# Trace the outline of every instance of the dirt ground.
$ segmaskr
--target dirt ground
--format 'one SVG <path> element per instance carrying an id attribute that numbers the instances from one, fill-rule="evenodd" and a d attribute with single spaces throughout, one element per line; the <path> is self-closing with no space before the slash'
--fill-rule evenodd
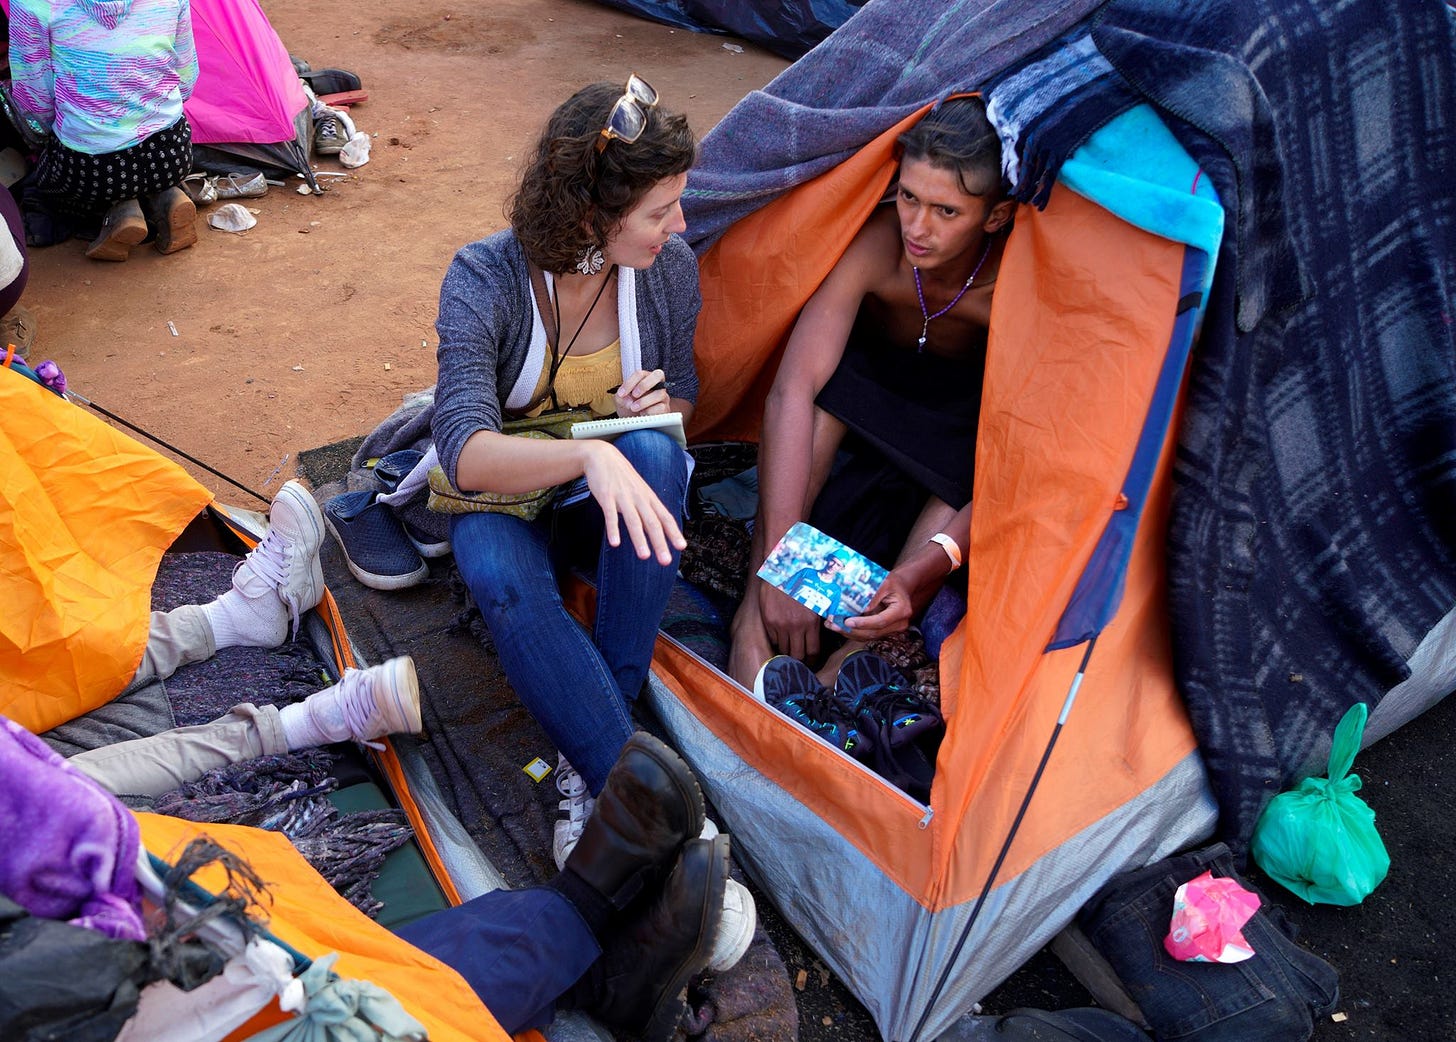
<path id="1" fill-rule="evenodd" d="M 503 226 L 502 203 L 528 141 L 551 108 L 579 84 L 640 72 L 703 134 L 745 93 L 766 84 L 787 62 L 744 41 L 671 29 L 582 0 L 503 0 L 390 4 L 326 0 L 264 6 L 288 49 L 316 66 L 355 70 L 371 97 L 352 114 L 373 141 L 371 161 L 312 198 L 279 187 L 255 201 L 259 225 L 244 234 L 229 234 L 201 226 L 199 246 L 168 258 L 142 247 L 125 265 L 89 262 L 77 241 L 34 252 L 26 303 L 39 320 L 32 361 L 55 358 L 75 390 L 266 495 L 296 470 L 299 452 L 364 433 L 395 408 L 403 394 L 434 382 L 434 320 L 440 278 L 457 247 Z M 1440 984 L 1439 941 L 1451 928 L 1449 873 L 1424 871 L 1449 856 L 1452 820 L 1443 795 L 1456 707 L 1443 707 L 1427 726 L 1409 728 L 1359 761 L 1395 860 L 1390 880 L 1364 908 L 1350 911 L 1312 910 L 1280 897 L 1312 946 L 1345 973 L 1345 1019 L 1316 1026 L 1316 1039 L 1434 1040 L 1456 1037 L 1451 1004 Z M 783 938 L 790 977 L 806 969 L 813 994 L 799 1001 L 804 1039 L 870 1038 L 870 1022 L 841 989 L 811 983 L 828 977 L 811 953 Z M 1041 957 L 986 1003 L 998 1011 L 1024 1004 L 1054 1009 L 1087 999 L 1048 957 Z M 241 493 L 203 471 L 188 468 L 226 501 L 253 506 Z M 336 161 L 322 160 L 319 170 L 341 171 Z"/>
<path id="2" fill-rule="evenodd" d="M 32 360 L 54 358 L 78 392 L 258 491 L 268 493 L 293 473 L 299 451 L 365 432 L 395 408 L 404 394 L 435 382 L 434 323 L 441 279 L 456 248 L 504 226 L 503 203 L 526 147 L 550 110 L 581 84 L 640 72 L 702 135 L 745 93 L 766 84 L 788 63 L 742 40 L 671 29 L 582 0 L 492 0 L 488 3 L 265 2 L 264 7 L 288 50 L 317 68 L 338 67 L 358 73 L 370 99 L 352 110 L 356 125 L 372 136 L 371 162 L 342 178 L 329 178 L 323 196 L 299 196 L 293 184 L 246 203 L 257 210 L 257 227 L 236 235 L 199 224 L 199 245 L 166 258 L 143 246 L 123 265 L 88 261 L 80 240 L 33 252 L 31 281 L 24 302 L 37 316 L 39 333 Z M 227 502 L 255 503 L 203 470 L 188 468 Z M 320 171 L 345 171 L 333 158 L 315 164 Z"/>

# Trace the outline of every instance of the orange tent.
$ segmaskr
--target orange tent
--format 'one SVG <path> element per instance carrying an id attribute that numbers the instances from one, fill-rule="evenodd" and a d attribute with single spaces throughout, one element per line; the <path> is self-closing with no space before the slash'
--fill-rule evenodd
<path id="1" fill-rule="evenodd" d="M 976 458 L 967 615 L 941 655 L 941 687 L 947 728 L 928 805 L 920 804 L 769 707 L 670 639 L 659 642 L 654 703 L 736 837 L 738 854 L 783 912 L 866 1004 L 887 1040 L 932 1038 L 1054 935 L 1108 875 L 1163 856 L 1213 829 L 1215 813 L 1189 724 L 1172 681 L 1163 560 L 1173 413 L 1223 217 L 1195 166 L 1149 109 L 1142 108 L 1102 130 L 1066 167 L 1045 211 L 1021 208 L 1003 260 L 993 307 Z M 701 258 L 704 301 L 698 344 L 703 403 L 697 414 L 698 436 L 753 437 L 778 353 L 798 311 L 884 193 L 894 174 L 893 140 L 917 113 L 835 168 L 735 223 Z"/>

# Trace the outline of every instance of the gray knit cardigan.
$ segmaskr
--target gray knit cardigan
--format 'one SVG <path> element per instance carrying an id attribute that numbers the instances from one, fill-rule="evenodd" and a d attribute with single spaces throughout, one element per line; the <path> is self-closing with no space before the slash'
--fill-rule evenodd
<path id="1" fill-rule="evenodd" d="M 524 251 L 509 228 L 463 247 L 456 255 L 443 281 L 437 322 L 439 371 L 431 433 L 441 463 L 452 483 L 464 443 L 478 430 L 500 431 L 504 408 L 528 404 L 520 397 L 537 383 L 545 361 L 544 332 L 537 316 Z M 675 234 L 649 269 L 620 272 L 618 302 L 635 297 L 634 325 L 619 311 L 624 369 L 639 359 L 641 369 L 663 368 L 671 396 L 695 403 L 698 387 L 692 347 L 701 303 L 696 259 L 685 241 Z M 640 354 L 632 349 L 634 339 L 640 346 Z"/>

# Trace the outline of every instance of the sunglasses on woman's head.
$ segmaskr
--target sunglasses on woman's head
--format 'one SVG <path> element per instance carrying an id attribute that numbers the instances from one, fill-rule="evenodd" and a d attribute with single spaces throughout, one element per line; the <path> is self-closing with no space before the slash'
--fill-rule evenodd
<path id="1" fill-rule="evenodd" d="M 600 154 L 611 140 L 618 139 L 627 144 L 633 143 L 640 138 L 648 122 L 648 110 L 656 106 L 659 98 L 657 90 L 634 73 L 629 76 L 624 92 L 614 105 L 596 143 L 596 149 Z"/>

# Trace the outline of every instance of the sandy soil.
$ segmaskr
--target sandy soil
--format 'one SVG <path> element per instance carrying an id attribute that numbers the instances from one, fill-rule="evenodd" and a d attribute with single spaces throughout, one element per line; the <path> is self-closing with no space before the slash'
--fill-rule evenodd
<path id="1" fill-rule="evenodd" d="M 124 265 L 88 261 L 80 241 L 34 251 L 26 303 L 38 317 L 39 335 L 32 359 L 55 358 L 78 392 L 253 488 L 267 493 L 293 472 L 299 451 L 368 431 L 408 392 L 434 383 L 434 323 L 440 280 L 456 248 L 503 226 L 502 206 L 523 151 L 552 107 L 583 83 L 640 72 L 703 134 L 744 94 L 770 81 L 787 62 L 740 40 L 671 29 L 582 0 L 492 0 L 488 3 L 363 4 L 320 0 L 307 4 L 264 3 L 288 50 L 317 68 L 340 67 L 358 73 L 370 98 L 352 112 L 358 127 L 372 135 L 371 161 L 345 178 L 330 178 L 323 196 L 299 196 L 291 185 L 253 201 L 259 225 L 241 235 L 216 231 L 199 220 L 200 244 L 168 258 L 142 247 Z M 188 467 L 227 502 L 250 499 L 198 468 Z M 344 171 L 335 160 L 324 158 L 318 170 Z"/>

